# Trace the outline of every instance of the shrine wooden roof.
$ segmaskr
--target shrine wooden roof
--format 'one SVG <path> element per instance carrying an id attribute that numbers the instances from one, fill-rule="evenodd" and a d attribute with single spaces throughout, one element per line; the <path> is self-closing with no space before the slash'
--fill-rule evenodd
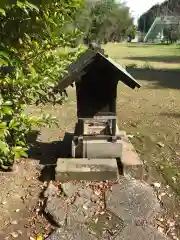
<path id="1" fill-rule="evenodd" d="M 69 65 L 67 69 L 66 73 L 60 81 L 58 85 L 58 89 L 62 91 L 64 91 L 67 87 L 71 85 L 76 81 L 77 81 L 81 80 L 81 76 L 88 72 L 88 68 L 92 63 L 98 59 L 102 62 L 106 63 L 106 68 L 107 66 L 109 67 L 109 71 L 116 72 L 116 73 L 118 77 L 119 81 L 121 81 L 126 85 L 133 89 L 137 87 L 138 89 L 142 86 L 126 71 L 127 70 L 110 58 L 105 56 L 101 53 L 98 51 L 94 51 L 89 49 L 87 50 L 86 50 L 84 54 L 79 57 L 76 61 Z M 110 79 L 111 82 L 114 79 Z"/>

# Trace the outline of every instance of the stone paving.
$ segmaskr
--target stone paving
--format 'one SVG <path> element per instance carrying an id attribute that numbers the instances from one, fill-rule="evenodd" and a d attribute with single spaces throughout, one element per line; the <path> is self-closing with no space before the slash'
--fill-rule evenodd
<path id="1" fill-rule="evenodd" d="M 101 239 L 106 240 L 163 240 L 168 239 L 156 230 L 154 218 L 160 210 L 160 205 L 152 188 L 146 183 L 138 180 L 121 177 L 118 181 L 112 183 L 107 181 L 98 183 L 86 182 L 66 182 L 54 185 L 50 182 L 44 194 L 46 201 L 45 212 L 57 226 L 57 229 L 45 240 L 97 240 Z"/>

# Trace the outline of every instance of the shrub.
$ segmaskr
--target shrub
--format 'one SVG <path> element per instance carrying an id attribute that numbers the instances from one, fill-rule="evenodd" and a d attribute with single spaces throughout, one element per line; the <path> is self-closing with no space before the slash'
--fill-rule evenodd
<path id="1" fill-rule="evenodd" d="M 69 28 L 77 11 L 83 6 L 83 0 L 67 0 L 29 1 L 23 1 L 11 1 L 11 4 L 4 1 L 0 5 L 0 16 L 1 20 L 0 25 L 0 105 L 0 167 L 6 170 L 11 166 L 16 158 L 22 157 L 27 157 L 27 153 L 28 147 L 26 139 L 28 134 L 35 125 L 45 124 L 54 122 L 54 120 L 50 115 L 45 116 L 35 117 L 25 114 L 24 107 L 29 104 L 44 104 L 48 102 L 62 104 L 65 95 L 60 90 L 58 92 L 55 87 L 60 80 L 64 72 L 67 65 L 78 57 L 84 49 L 80 47 L 75 51 L 69 52 L 66 48 L 74 45 L 76 38 L 82 33 L 73 27 Z M 57 50 L 60 46 L 66 49 L 61 52 Z"/>

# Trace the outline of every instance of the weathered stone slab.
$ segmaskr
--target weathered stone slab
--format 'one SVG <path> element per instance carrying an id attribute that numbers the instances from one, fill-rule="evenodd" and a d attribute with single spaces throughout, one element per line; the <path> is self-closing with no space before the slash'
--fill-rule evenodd
<path id="1" fill-rule="evenodd" d="M 43 194 L 45 198 L 50 198 L 56 196 L 58 196 L 56 195 L 60 192 L 58 188 L 59 187 L 57 187 L 52 183 L 50 182 L 47 187 Z"/>
<path id="2" fill-rule="evenodd" d="M 157 199 L 156 195 L 151 187 L 147 184 L 137 180 L 130 180 L 123 178 L 122 177 L 120 184 L 113 185 L 112 190 L 112 192 L 108 191 L 107 193 L 106 191 L 106 205 L 108 209 L 118 216 L 122 218 L 125 222 L 129 223 L 138 220 L 144 220 L 150 222 L 152 221 L 154 217 L 160 210 L 160 205 Z"/>
<path id="3" fill-rule="evenodd" d="M 121 137 L 126 137 L 126 132 L 122 130 L 119 130 L 119 128 L 117 124 L 116 125 L 116 134 L 117 136 L 123 138 Z"/>
<path id="4" fill-rule="evenodd" d="M 123 169 L 120 169 L 124 176 L 142 180 L 144 171 L 143 164 L 134 147 L 128 138 L 128 137 L 125 132 L 120 134 L 120 132 L 117 125 L 117 133 L 118 131 L 121 136 L 121 140 L 120 141 L 122 146 L 122 150 L 120 153 L 120 158 L 117 160 L 121 162 L 118 165 Z"/>
<path id="5" fill-rule="evenodd" d="M 92 202 L 88 202 L 87 200 L 81 198 L 77 198 L 74 204 L 70 206 L 69 205 L 68 211 L 67 218 L 66 222 L 69 227 L 73 225 L 75 222 L 78 223 L 83 224 L 88 222 L 90 218 L 94 215 L 98 208 L 98 205 L 93 204 Z"/>
<path id="6" fill-rule="evenodd" d="M 73 225 L 75 226 L 69 229 L 65 229 L 61 228 L 58 229 L 49 236 L 46 240 L 97 240 L 97 238 L 89 233 L 86 227 L 82 225 Z"/>
<path id="7" fill-rule="evenodd" d="M 125 165 L 130 165 L 128 166 L 137 165 L 142 165 L 142 162 L 139 157 L 137 153 L 127 136 L 126 134 L 126 136 L 122 136 L 120 142 L 121 140 L 122 145 L 122 149 L 121 156 L 120 156 L 122 164 Z"/>
<path id="8" fill-rule="evenodd" d="M 160 233 L 155 229 L 151 227 L 141 227 L 133 225 L 129 225 L 124 228 L 122 232 L 120 232 L 116 238 L 113 240 L 169 240 L 165 236 Z"/>
<path id="9" fill-rule="evenodd" d="M 79 190 L 80 188 L 81 190 L 82 185 L 77 183 L 76 184 L 72 182 L 66 182 L 61 184 L 61 188 L 63 192 L 66 196 L 71 197 L 75 196 L 75 195 Z"/>
<path id="10" fill-rule="evenodd" d="M 57 166 L 55 170 L 55 179 L 58 180 L 62 181 L 67 180 L 86 180 L 95 181 L 112 180 L 116 180 L 117 178 L 117 163 L 116 159 L 85 159 L 87 158 L 79 159 L 71 158 L 63 159 L 61 158 L 57 160 Z"/>
<path id="11" fill-rule="evenodd" d="M 105 211 L 104 215 L 100 214 L 96 215 L 89 221 L 87 225 L 91 232 L 92 231 L 97 237 L 97 239 L 112 239 L 123 230 L 125 226 L 123 220 L 121 219 L 111 212 Z"/>
<path id="12" fill-rule="evenodd" d="M 67 205 L 65 200 L 61 197 L 51 197 L 47 199 L 46 206 L 44 210 L 45 213 L 59 226 L 63 226 L 66 220 L 67 210 Z"/>
<path id="13" fill-rule="evenodd" d="M 80 196 L 84 198 L 93 201 L 91 202 L 96 202 L 100 199 L 99 198 L 98 196 L 94 194 L 93 190 L 89 187 L 85 186 L 84 188 L 79 189 L 79 196 Z"/>

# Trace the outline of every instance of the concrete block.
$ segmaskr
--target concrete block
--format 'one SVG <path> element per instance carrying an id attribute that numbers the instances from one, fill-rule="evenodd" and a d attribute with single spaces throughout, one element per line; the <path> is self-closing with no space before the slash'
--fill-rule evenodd
<path id="1" fill-rule="evenodd" d="M 141 160 L 134 147 L 128 138 L 128 137 L 126 134 L 126 132 L 122 131 L 119 130 L 118 126 L 116 126 L 117 135 L 121 137 L 120 141 L 121 143 L 122 149 L 120 153 L 120 157 L 121 158 L 117 159 L 118 163 L 118 167 L 119 166 L 123 169 L 120 169 L 120 173 L 121 171 L 125 177 L 128 177 L 138 179 L 143 179 L 144 170 L 142 161 Z"/>
<path id="2" fill-rule="evenodd" d="M 120 141 L 121 141 L 122 145 L 121 157 L 120 157 L 122 168 L 123 174 L 125 177 L 129 177 L 142 180 L 143 179 L 144 171 L 143 164 L 140 158 L 130 141 L 127 136 L 126 137 L 122 137 Z"/>
<path id="3" fill-rule="evenodd" d="M 76 158 L 61 158 L 57 160 L 57 165 L 55 171 L 55 179 L 59 181 L 81 180 L 94 181 L 112 180 L 116 180 L 117 178 L 117 171 L 118 171 L 116 159 L 96 159 Z"/>
<path id="4" fill-rule="evenodd" d="M 120 141 L 122 144 L 122 148 L 121 155 L 120 157 L 123 165 L 128 165 L 132 166 L 132 165 L 136 166 L 138 165 L 142 165 L 142 162 L 139 157 L 131 142 L 130 141 L 127 136 L 123 136 L 125 137 L 122 137 Z"/>

